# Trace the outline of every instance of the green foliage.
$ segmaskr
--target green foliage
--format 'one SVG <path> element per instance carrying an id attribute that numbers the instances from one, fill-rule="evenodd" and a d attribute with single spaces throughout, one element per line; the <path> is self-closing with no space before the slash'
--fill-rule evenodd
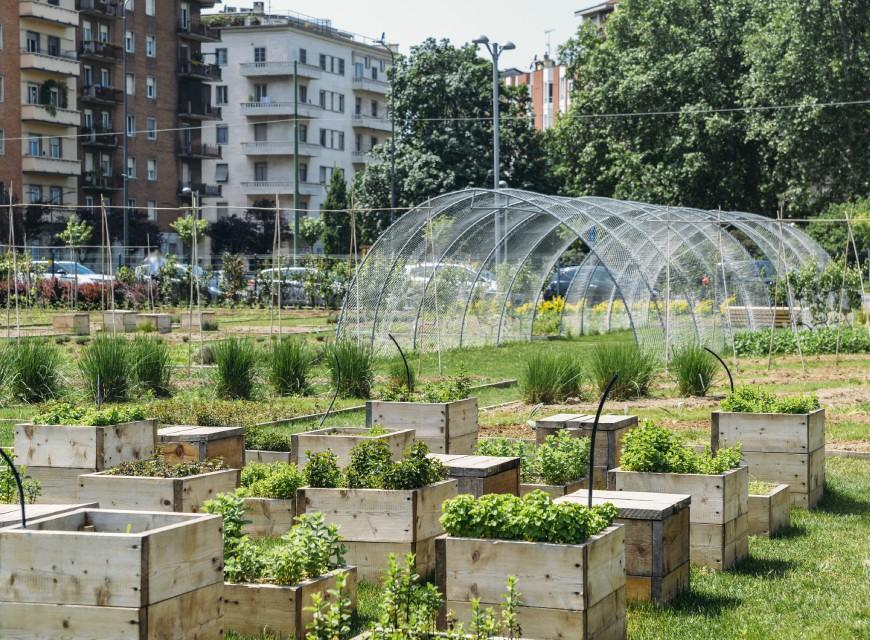
<path id="1" fill-rule="evenodd" d="M 129 344 L 132 379 L 140 389 L 152 393 L 156 396 L 168 396 L 170 392 L 171 369 L 169 348 L 161 338 L 155 337 L 138 336 Z"/>
<path id="2" fill-rule="evenodd" d="M 444 480 L 447 476 L 446 468 L 440 461 L 427 457 L 429 450 L 425 443 L 418 441 L 413 444 L 403 458 L 389 467 L 384 474 L 381 488 L 391 490 L 406 490 L 417 489 Z"/>
<path id="3" fill-rule="evenodd" d="M 311 593 L 311 606 L 305 607 L 305 611 L 311 613 L 311 621 L 307 626 L 306 640 L 347 640 L 351 637 L 352 605 L 346 587 L 346 574 L 341 574 L 336 577 L 336 584 L 335 588 L 327 590 L 326 594 L 320 593 Z"/>
<path id="4" fill-rule="evenodd" d="M 268 376 L 270 384 L 275 388 L 276 392 L 282 395 L 302 395 L 308 392 L 309 388 L 308 376 L 314 361 L 314 354 L 302 339 L 291 338 L 280 338 L 272 343 L 272 348 L 268 356 Z"/>
<path id="5" fill-rule="evenodd" d="M 501 437 L 494 438 L 482 438 L 478 440 L 476 451 L 480 455 L 502 457 L 520 457 L 520 478 L 523 483 L 535 483 L 541 480 L 535 453 L 535 448 L 532 443 L 517 439 L 512 439 Z"/>
<path id="6" fill-rule="evenodd" d="M 121 405 L 105 406 L 101 408 L 76 406 L 67 402 L 60 402 L 45 406 L 32 419 L 33 424 L 52 425 L 70 425 L 109 426 L 142 420 L 146 419 L 145 408 L 135 405 Z"/>
<path id="7" fill-rule="evenodd" d="M 331 383 L 337 389 L 342 397 L 369 398 L 374 377 L 373 370 L 373 355 L 371 349 L 347 339 L 340 339 L 327 348 L 325 356 Z"/>
<path id="8" fill-rule="evenodd" d="M 542 351 L 532 355 L 526 362 L 520 374 L 520 383 L 525 401 L 530 404 L 544 403 L 549 404 L 565 400 L 570 397 L 577 397 L 581 394 L 582 370 L 578 360 L 570 354 L 547 351 Z"/>
<path id="9" fill-rule="evenodd" d="M 260 427 L 248 427 L 245 431 L 245 449 L 273 451 L 290 451 L 291 444 L 291 440 L 289 436 L 274 430 L 270 430 Z"/>
<path id="10" fill-rule="evenodd" d="M 793 397 L 779 398 L 759 386 L 742 385 L 736 387 L 733 393 L 729 393 L 720 403 L 721 411 L 732 412 L 806 414 L 821 408 L 818 399 L 815 395 L 804 395 Z"/>
<path id="11" fill-rule="evenodd" d="M 403 359 L 390 361 L 388 368 L 388 379 L 387 388 L 388 392 L 396 396 L 409 396 L 414 393 L 416 386 L 416 375 L 414 369 L 410 365 L 406 368 Z"/>
<path id="12" fill-rule="evenodd" d="M 30 338 L 6 344 L 0 351 L 0 384 L 12 397 L 27 402 L 42 402 L 53 397 L 58 393 L 61 383 L 61 379 L 59 371 L 60 353 L 56 347 L 47 340 Z"/>
<path id="13" fill-rule="evenodd" d="M 606 386 L 615 373 L 619 376 L 610 394 L 610 399 L 629 399 L 647 394 L 658 369 L 658 358 L 652 353 L 630 343 L 598 343 L 590 352 L 589 374 L 599 393 L 603 392 Z"/>
<path id="14" fill-rule="evenodd" d="M 241 485 L 245 490 L 245 496 L 264 498 L 281 499 L 289 500 L 295 498 L 296 491 L 305 484 L 305 475 L 293 464 L 279 462 L 270 464 L 249 463 L 241 472 Z"/>
<path id="15" fill-rule="evenodd" d="M 241 426 L 250 428 L 257 423 L 275 420 L 285 416 L 282 406 L 261 402 L 237 400 L 232 401 L 213 398 L 188 397 L 178 399 L 169 399 L 157 400 L 149 405 L 149 413 L 162 424 L 182 424 L 208 426 Z"/>
<path id="16" fill-rule="evenodd" d="M 792 329 L 783 328 L 773 330 L 773 342 L 771 346 L 771 329 L 735 333 L 734 344 L 737 355 L 744 357 L 765 357 L 770 352 L 775 355 L 793 355 L 798 353 L 797 345 L 798 341 L 803 355 L 814 355 L 833 354 L 837 352 L 838 329 L 834 327 L 820 327 L 813 329 L 799 329 L 797 340 Z M 865 327 L 853 327 L 845 326 L 839 329 L 839 353 L 870 353 L 870 335 Z"/>
<path id="17" fill-rule="evenodd" d="M 314 453 L 307 450 L 306 454 L 308 461 L 304 469 L 305 482 L 307 486 L 318 488 L 334 488 L 338 487 L 341 480 L 341 472 L 339 468 L 337 457 L 331 450 Z"/>
<path id="18" fill-rule="evenodd" d="M 169 225 L 176 233 L 181 241 L 188 246 L 192 245 L 193 241 L 193 230 L 194 223 L 192 215 L 186 215 L 178 218 Z M 199 218 L 196 222 L 196 230 L 197 240 L 202 240 L 208 226 L 208 222 Z"/>
<path id="19" fill-rule="evenodd" d="M 238 254 L 223 253 L 221 257 L 221 285 L 223 296 L 230 300 L 236 300 L 247 287 L 247 280 L 244 257 Z"/>
<path id="20" fill-rule="evenodd" d="M 478 498 L 465 494 L 446 501 L 442 506 L 441 524 L 450 536 L 461 537 L 512 540 L 521 540 L 562 544 L 580 544 L 611 524 L 618 511 L 610 502 L 590 508 L 575 502 L 554 502 L 551 497 L 540 491 L 535 491 L 521 498 L 508 494 L 487 494 Z"/>
<path id="21" fill-rule="evenodd" d="M 413 554 L 408 554 L 400 566 L 394 554 L 390 554 L 388 569 L 383 581 L 383 596 L 378 610 L 380 614 L 371 634 L 372 640 L 397 640 L 401 638 L 409 640 L 424 640 L 436 632 L 436 622 L 441 603 L 441 596 L 435 586 L 421 580 L 419 575 L 414 572 L 415 558 Z"/>
<path id="22" fill-rule="evenodd" d="M 789 293 L 800 307 L 810 310 L 813 320 L 813 324 L 819 326 L 844 323 L 843 311 L 861 307 L 862 272 L 859 267 L 845 264 L 841 257 L 826 263 L 822 268 L 813 260 L 808 260 L 795 269 L 790 269 L 778 287 L 774 284 L 770 286 L 771 299 L 777 294 L 776 303 L 782 306 L 789 305 Z M 840 256 L 847 247 L 841 247 Z"/>
<path id="23" fill-rule="evenodd" d="M 683 396 L 705 396 L 720 366 L 713 356 L 697 343 L 689 343 L 680 347 L 674 348 L 670 361 L 670 367 L 673 375 L 676 379 L 679 393 Z"/>
<path id="24" fill-rule="evenodd" d="M 168 464 L 162 456 L 157 456 L 144 460 L 122 462 L 116 466 L 105 471 L 105 475 L 166 478 L 180 478 L 198 475 L 227 469 L 225 462 L 221 459 L 211 459 L 199 461 L 185 461 L 174 464 Z"/>
<path id="25" fill-rule="evenodd" d="M 721 474 L 740 465 L 741 457 L 740 445 L 720 448 L 714 456 L 708 448 L 702 453 L 696 453 L 685 445 L 678 435 L 664 428 L 648 422 L 642 426 L 632 430 L 624 437 L 620 465 L 623 470 L 629 471 L 663 473 L 706 474 Z"/>
<path id="26" fill-rule="evenodd" d="M 127 400 L 130 388 L 130 352 L 127 341 L 122 337 L 102 333 L 96 336 L 90 344 L 83 348 L 78 365 L 85 383 L 86 388 L 92 399 L 106 402 Z"/>
<path id="27" fill-rule="evenodd" d="M 588 472 L 590 449 L 590 439 L 586 437 L 572 437 L 567 430 L 562 429 L 555 435 L 548 435 L 545 440 L 537 449 L 536 456 L 538 473 L 546 484 L 559 485 L 576 481 L 586 476 Z"/>
<path id="28" fill-rule="evenodd" d="M 778 485 L 776 483 L 766 482 L 753 479 L 750 479 L 749 486 L 749 495 L 766 495 Z"/>
<path id="29" fill-rule="evenodd" d="M 351 488 L 378 488 L 383 486 L 384 476 L 393 465 L 391 448 L 383 439 L 364 441 L 352 449 L 350 464 L 344 469 L 344 483 Z"/>
<path id="30" fill-rule="evenodd" d="M 19 499 L 18 488 L 12 470 L 4 460 L 0 460 L 0 504 L 18 503 Z M 26 467 L 19 465 L 17 469 L 19 473 L 24 493 L 24 501 L 29 504 L 34 503 L 41 493 L 40 483 L 36 480 L 26 475 Z M 14 463 L 15 458 L 14 454 L 9 454 Z"/>
<path id="31" fill-rule="evenodd" d="M 841 256 L 847 247 L 847 236 L 848 226 L 841 220 L 850 219 L 855 245 L 861 255 L 865 254 L 866 248 L 870 247 L 870 197 L 863 197 L 850 202 L 832 204 L 816 217 L 819 222 L 810 222 L 806 228 L 806 232 L 814 239 L 832 256 Z M 854 261 L 854 254 L 851 250 L 848 255 L 850 263 Z"/>
<path id="32" fill-rule="evenodd" d="M 214 377 L 216 395 L 232 399 L 248 399 L 252 396 L 256 374 L 256 347 L 248 340 L 231 337 L 213 344 L 212 351 L 217 367 Z"/>
<path id="33" fill-rule="evenodd" d="M 72 214 L 69 218 L 63 231 L 57 234 L 58 239 L 66 245 L 70 247 L 77 247 L 81 245 L 85 245 L 91 238 L 93 231 L 93 227 L 89 223 L 80 220 L 76 214 Z"/>
<path id="34" fill-rule="evenodd" d="M 383 394 L 384 399 L 390 401 L 440 403 L 446 403 L 468 398 L 471 393 L 471 380 L 461 364 L 455 376 L 444 377 L 434 381 L 429 381 L 421 388 L 417 388 L 416 382 L 412 369 L 412 391 L 408 391 L 404 366 L 401 367 L 401 382 L 393 385 L 391 373 L 391 380 Z"/>
<path id="35" fill-rule="evenodd" d="M 346 210 L 350 208 L 344 172 L 337 169 L 333 171 L 328 187 L 327 194 L 322 206 L 322 215 L 323 225 L 320 237 L 323 245 L 323 252 L 328 255 L 342 255 L 350 253 L 350 216 Z"/>

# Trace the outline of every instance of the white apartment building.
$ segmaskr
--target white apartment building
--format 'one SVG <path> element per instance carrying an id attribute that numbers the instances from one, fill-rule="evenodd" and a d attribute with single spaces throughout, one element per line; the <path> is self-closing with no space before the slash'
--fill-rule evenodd
<path id="1" fill-rule="evenodd" d="M 222 81 L 211 83 L 213 105 L 221 107 L 222 120 L 203 128 L 203 142 L 222 146 L 222 158 L 203 160 L 203 179 L 222 186 L 222 198 L 210 199 L 204 214 L 210 221 L 234 213 L 243 215 L 245 207 L 277 197 L 285 223 L 292 224 L 291 209 L 300 208 L 316 216 L 325 198 L 333 171 L 342 170 L 348 182 L 371 161 L 370 149 L 388 139 L 391 129 L 387 106 L 389 52 L 377 43 L 331 27 L 331 23 L 299 15 L 222 14 L 234 20 L 234 25 L 221 27 L 221 42 L 202 46 L 208 62 L 211 55 L 222 70 Z M 294 109 L 298 109 L 299 201 L 294 203 Z M 298 83 L 298 105 L 294 104 L 294 82 Z"/>

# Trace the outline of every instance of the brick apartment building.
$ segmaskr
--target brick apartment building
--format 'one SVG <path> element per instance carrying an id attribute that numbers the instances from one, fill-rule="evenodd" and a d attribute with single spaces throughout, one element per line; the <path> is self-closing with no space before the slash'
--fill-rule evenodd
<path id="1" fill-rule="evenodd" d="M 567 111 L 573 82 L 566 74 L 566 68 L 550 58 L 549 54 L 544 54 L 543 58 L 534 60 L 531 70 L 525 72 L 515 68 L 506 70 L 501 72 L 502 81 L 508 86 L 528 86 L 532 101 L 536 129 L 541 130 L 549 129 L 556 123 L 558 116 Z"/>

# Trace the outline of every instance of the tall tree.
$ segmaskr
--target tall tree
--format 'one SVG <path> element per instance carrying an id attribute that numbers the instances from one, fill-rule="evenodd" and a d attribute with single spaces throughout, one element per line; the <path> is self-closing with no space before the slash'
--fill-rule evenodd
<path id="1" fill-rule="evenodd" d="M 350 238 L 351 232 L 350 217 L 347 211 L 349 207 L 347 186 L 344 174 L 341 170 L 335 169 L 332 174 L 328 189 L 327 196 L 322 207 L 322 219 L 324 224 L 321 236 L 324 253 L 328 255 L 347 254 L 350 249 Z"/>

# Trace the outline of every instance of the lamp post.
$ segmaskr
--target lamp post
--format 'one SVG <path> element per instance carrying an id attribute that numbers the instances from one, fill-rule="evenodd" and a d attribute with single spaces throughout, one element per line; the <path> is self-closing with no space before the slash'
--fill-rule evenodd
<path id="1" fill-rule="evenodd" d="M 394 96 L 395 54 L 394 49 L 385 41 L 385 33 L 383 33 L 378 43 L 390 54 L 391 60 L 391 66 L 389 75 L 390 83 L 390 93 L 389 108 L 391 124 L 390 153 L 390 219 L 391 225 L 395 220 L 396 202 L 395 179 L 395 137 Z"/>

